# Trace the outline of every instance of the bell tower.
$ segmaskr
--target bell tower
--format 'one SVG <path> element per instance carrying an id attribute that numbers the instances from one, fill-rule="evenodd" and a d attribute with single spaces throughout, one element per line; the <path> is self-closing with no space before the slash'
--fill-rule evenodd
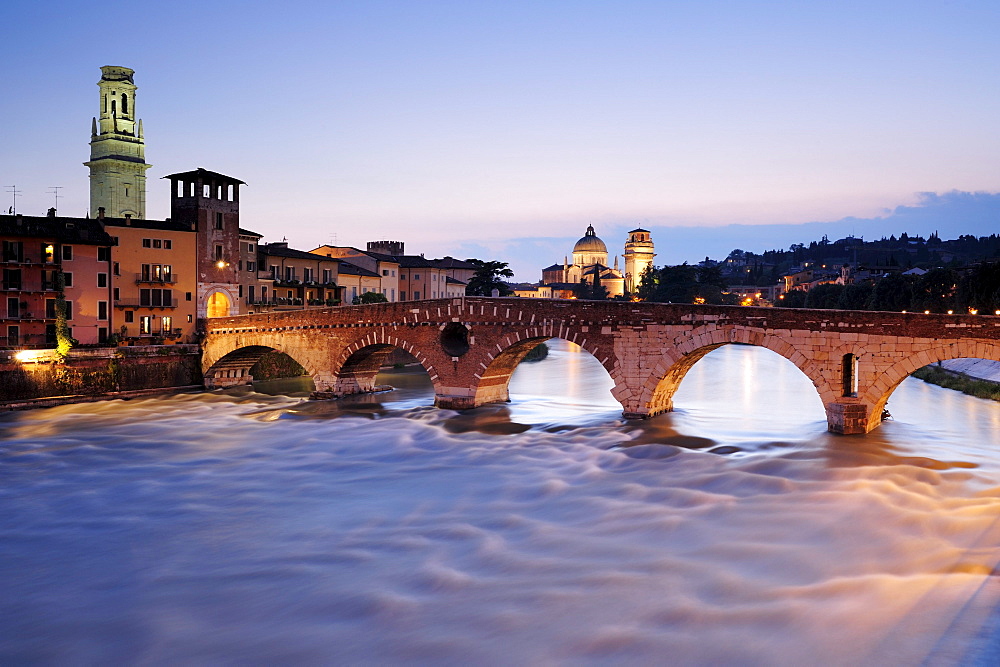
<path id="1" fill-rule="evenodd" d="M 638 228 L 629 232 L 629 238 L 625 245 L 625 290 L 629 293 L 634 293 L 638 288 L 646 268 L 652 265 L 655 256 L 653 243 L 651 239 L 651 233 L 647 230 Z"/>
<path id="2" fill-rule="evenodd" d="M 100 95 L 100 115 L 92 120 L 90 161 L 83 164 L 90 168 L 90 217 L 97 217 L 99 208 L 104 208 L 107 215 L 114 217 L 123 217 L 127 214 L 136 219 L 146 219 L 146 170 L 152 166 L 145 163 L 142 121 L 136 120 L 134 70 L 119 66 L 103 66 L 101 79 L 98 83 Z"/>

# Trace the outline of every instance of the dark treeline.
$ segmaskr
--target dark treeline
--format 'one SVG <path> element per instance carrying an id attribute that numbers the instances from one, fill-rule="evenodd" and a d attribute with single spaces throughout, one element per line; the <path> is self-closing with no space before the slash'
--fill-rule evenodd
<path id="1" fill-rule="evenodd" d="M 644 301 L 682 303 L 733 304 L 737 303 L 737 296 L 726 293 L 727 282 L 723 277 L 721 267 L 702 265 L 694 266 L 686 264 L 676 266 L 650 267 L 644 272 L 637 293 L 638 298 Z"/>
<path id="2" fill-rule="evenodd" d="M 992 313 L 1000 309 L 1000 263 L 985 263 L 964 269 L 935 268 L 920 276 L 906 276 L 896 273 L 890 273 L 873 283 L 848 285 L 829 284 L 819 285 L 808 291 L 793 291 L 785 294 L 777 305 L 787 307 L 889 311 L 928 311 L 936 313 L 977 311 Z"/>
<path id="3" fill-rule="evenodd" d="M 1000 235 L 981 236 L 963 235 L 951 240 L 941 240 L 936 233 L 927 238 L 911 236 L 904 232 L 898 236 L 893 235 L 872 241 L 849 237 L 832 242 L 826 237 L 819 241 L 795 244 L 786 250 L 777 249 L 756 253 L 739 249 L 733 250 L 724 262 L 731 281 L 735 280 L 740 284 L 765 286 L 775 283 L 783 273 L 801 265 L 848 264 L 873 270 L 899 271 L 914 268 L 932 269 L 937 267 L 960 268 L 980 262 L 1000 259 Z"/>

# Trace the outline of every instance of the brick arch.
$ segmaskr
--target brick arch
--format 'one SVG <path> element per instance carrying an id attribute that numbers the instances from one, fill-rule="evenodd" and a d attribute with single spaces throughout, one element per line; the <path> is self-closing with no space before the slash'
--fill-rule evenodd
<path id="1" fill-rule="evenodd" d="M 899 360 L 882 370 L 864 395 L 865 402 L 873 407 L 868 416 L 868 432 L 879 425 L 882 412 L 891 396 L 901 383 L 915 371 L 920 368 L 941 361 L 966 358 L 976 358 L 1000 361 L 1000 342 L 986 340 L 984 341 L 959 341 L 930 346 L 926 349 Z"/>
<path id="2" fill-rule="evenodd" d="M 545 327 L 535 327 L 520 329 L 507 333 L 501 340 L 497 341 L 480 362 L 480 368 L 473 386 L 474 395 L 473 404 L 477 406 L 489 403 L 505 402 L 509 401 L 509 384 L 516 367 L 532 349 L 542 342 L 558 338 L 578 345 L 601 363 L 617 386 L 620 381 L 618 366 L 614 362 L 612 350 L 605 350 L 593 342 L 597 336 L 589 336 L 577 326 L 567 326 L 561 322 L 554 322 Z"/>
<path id="3" fill-rule="evenodd" d="M 696 363 L 710 352 L 726 344 L 741 343 L 768 349 L 791 362 L 810 380 L 824 402 L 831 393 L 831 387 L 822 366 L 808 357 L 779 335 L 747 327 L 706 325 L 694 329 L 687 335 L 676 336 L 643 385 L 638 401 L 639 409 L 645 415 L 650 416 L 673 410 L 673 397 L 685 376 Z"/>
<path id="4" fill-rule="evenodd" d="M 401 349 L 413 355 L 428 374 L 437 393 L 439 385 L 439 375 L 434 364 L 425 351 L 405 338 L 382 331 L 373 331 L 347 345 L 334 359 L 331 370 L 332 380 L 326 382 L 324 388 L 339 394 L 350 394 L 374 391 L 377 373 L 395 348 Z"/>
<path id="5" fill-rule="evenodd" d="M 226 353 L 207 367 L 203 367 L 203 381 L 206 387 L 217 388 L 250 384 L 254 381 L 250 373 L 250 369 L 267 353 L 274 351 L 289 354 L 283 350 L 266 345 L 257 344 L 238 347 Z M 315 380 L 316 372 L 292 355 L 287 355 L 305 368 L 306 372 Z"/>

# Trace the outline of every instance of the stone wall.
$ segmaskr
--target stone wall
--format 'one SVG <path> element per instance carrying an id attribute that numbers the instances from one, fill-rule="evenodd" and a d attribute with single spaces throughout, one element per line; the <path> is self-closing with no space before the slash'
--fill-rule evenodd
<path id="1" fill-rule="evenodd" d="M 0 403 L 47 397 L 83 395 L 90 396 L 112 392 L 131 391 L 197 385 L 202 383 L 199 347 L 194 345 L 101 348 L 73 350 L 64 362 L 57 362 L 55 355 L 46 350 L 34 352 L 32 361 L 18 361 L 13 354 L 4 353 L 0 360 Z"/>

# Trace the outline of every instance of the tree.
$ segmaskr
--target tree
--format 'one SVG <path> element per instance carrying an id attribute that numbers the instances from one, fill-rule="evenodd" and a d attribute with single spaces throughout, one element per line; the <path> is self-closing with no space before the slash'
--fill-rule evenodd
<path id="1" fill-rule="evenodd" d="M 821 284 L 814 287 L 806 293 L 805 307 L 819 309 L 834 309 L 838 308 L 839 299 L 843 292 L 845 286 L 837 284 Z"/>
<path id="2" fill-rule="evenodd" d="M 912 288 L 913 294 L 912 306 L 916 310 L 929 310 L 933 312 L 942 313 L 955 307 L 954 297 L 957 281 L 956 273 L 952 269 L 940 268 L 934 268 L 918 278 Z"/>
<path id="3" fill-rule="evenodd" d="M 55 326 L 56 332 L 56 348 L 58 356 L 64 359 L 74 345 L 78 344 L 77 340 L 71 337 L 67 319 L 67 304 L 64 293 L 65 285 L 65 276 L 60 270 L 56 275 L 57 294 L 55 302 L 56 320 Z"/>
<path id="4" fill-rule="evenodd" d="M 476 266 L 476 271 L 466 287 L 466 295 L 473 296 L 491 296 L 494 289 L 498 290 L 500 296 L 505 296 L 512 293 L 507 284 L 502 278 L 511 278 L 514 274 L 507 262 L 493 261 L 487 261 L 476 259 L 466 259 L 467 262 Z"/>
<path id="5" fill-rule="evenodd" d="M 803 290 L 792 290 L 782 295 L 776 305 L 780 307 L 793 308 L 801 308 L 805 307 L 807 297 L 807 293 Z"/>
<path id="6" fill-rule="evenodd" d="M 380 292 L 371 291 L 355 296 L 352 301 L 352 305 L 380 303 L 385 303 L 389 301 L 386 296 Z"/>
<path id="7" fill-rule="evenodd" d="M 845 310 L 866 310 L 873 288 L 871 284 L 863 283 L 845 285 L 837 301 L 837 308 Z"/>
<path id="8" fill-rule="evenodd" d="M 868 305 L 868 310 L 884 311 L 912 310 L 912 292 L 910 282 L 903 276 L 899 274 L 891 274 L 884 277 L 875 284 Z"/>

